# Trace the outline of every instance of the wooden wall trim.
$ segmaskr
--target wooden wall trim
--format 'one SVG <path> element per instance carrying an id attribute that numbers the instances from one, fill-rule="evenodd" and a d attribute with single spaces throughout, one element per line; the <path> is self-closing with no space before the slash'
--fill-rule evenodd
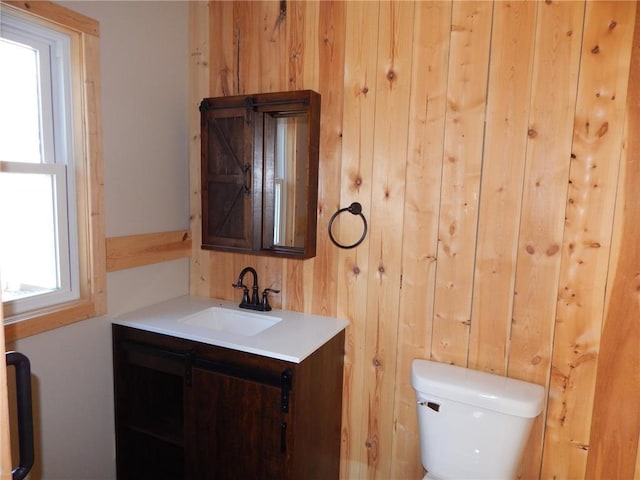
<path id="1" fill-rule="evenodd" d="M 11 447 L 10 438 L 7 383 L 6 364 L 4 360 L 0 364 L 0 480 L 10 480 L 12 476 Z M 4 333 L 4 329 L 0 329 L 0 343 L 3 347 L 3 351 L 6 351 Z M 0 323 L 3 323 L 3 312 L 0 307 Z"/>
<path id="2" fill-rule="evenodd" d="M 180 258 L 190 257 L 192 244 L 190 232 L 185 230 L 175 231 L 106 238 L 107 272 L 110 272 L 172 260 Z"/>
<path id="3" fill-rule="evenodd" d="M 7 4 L 15 8 L 43 18 L 79 32 L 94 36 L 99 36 L 99 22 L 89 17 L 85 16 L 49 1 L 27 1 L 3 0 L 1 3 Z"/>

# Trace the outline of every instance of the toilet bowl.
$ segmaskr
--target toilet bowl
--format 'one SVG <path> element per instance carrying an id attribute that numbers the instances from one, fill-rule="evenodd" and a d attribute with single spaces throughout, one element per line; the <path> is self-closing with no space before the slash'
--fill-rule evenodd
<path id="1" fill-rule="evenodd" d="M 514 479 L 534 420 L 542 412 L 545 393 L 544 387 L 523 381 L 427 360 L 417 359 L 412 362 L 411 380 L 416 392 L 421 461 L 427 472 L 425 479 L 441 480 L 448 479 L 464 480 L 491 479 Z"/>

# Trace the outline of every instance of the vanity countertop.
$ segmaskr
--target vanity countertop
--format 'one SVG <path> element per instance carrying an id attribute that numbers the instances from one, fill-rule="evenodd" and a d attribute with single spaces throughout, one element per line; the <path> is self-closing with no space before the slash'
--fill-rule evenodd
<path id="1" fill-rule="evenodd" d="M 181 338 L 292 362 L 299 363 L 346 327 L 348 322 L 340 319 L 305 313 L 274 309 L 268 312 L 255 312 L 245 309 L 240 309 L 237 302 L 225 300 L 187 295 L 142 308 L 122 315 L 114 319 L 112 323 Z M 283 319 L 272 326 L 254 335 L 242 335 L 226 331 L 220 331 L 186 322 L 184 320 L 212 307 L 220 307 L 248 315 L 259 315 Z"/>

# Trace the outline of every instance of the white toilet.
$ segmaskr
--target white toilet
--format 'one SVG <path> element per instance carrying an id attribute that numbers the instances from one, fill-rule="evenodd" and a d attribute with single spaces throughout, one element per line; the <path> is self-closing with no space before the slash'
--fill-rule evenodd
<path id="1" fill-rule="evenodd" d="M 423 479 L 448 479 L 465 480 L 488 479 L 494 480 L 514 478 L 535 417 L 542 412 L 545 391 L 541 386 L 518 380 L 432 361 L 417 359 L 412 364 L 412 385 L 416 391 L 421 454 L 421 461 L 428 474 Z"/>

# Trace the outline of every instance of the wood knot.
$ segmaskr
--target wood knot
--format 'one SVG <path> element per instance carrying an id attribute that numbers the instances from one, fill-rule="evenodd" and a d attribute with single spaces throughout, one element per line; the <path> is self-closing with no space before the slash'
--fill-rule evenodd
<path id="1" fill-rule="evenodd" d="M 536 138 L 538 134 L 536 130 L 532 128 L 530 128 L 529 130 L 528 128 L 527 134 L 529 138 Z"/>
<path id="2" fill-rule="evenodd" d="M 601 126 L 596 133 L 596 135 L 600 138 L 604 136 L 607 133 L 608 129 L 608 122 L 604 122 Z"/>
<path id="3" fill-rule="evenodd" d="M 531 245 L 527 245 L 525 249 L 527 253 L 531 254 L 532 256 L 535 252 L 535 250 L 533 246 Z"/>
<path id="4" fill-rule="evenodd" d="M 352 270 L 352 271 L 354 275 L 358 275 L 360 274 L 360 270 L 358 266 L 354 266 Z"/>
<path id="5" fill-rule="evenodd" d="M 372 362 L 374 366 L 375 367 L 377 368 L 381 366 L 382 364 L 382 362 L 378 356 L 374 357 Z"/>
<path id="6" fill-rule="evenodd" d="M 365 95 L 367 94 L 369 90 L 367 86 L 366 85 L 362 87 L 361 92 Z"/>
<path id="7" fill-rule="evenodd" d="M 354 184 L 358 187 L 360 187 L 361 186 L 363 182 L 361 177 L 359 176 L 354 179 Z"/>
<path id="8" fill-rule="evenodd" d="M 378 268 L 378 272 L 381 274 L 384 274 L 385 273 L 385 269 L 383 265 L 380 265 Z"/>
<path id="9" fill-rule="evenodd" d="M 557 244 L 554 244 L 550 246 L 549 247 L 546 251 L 546 255 L 548 256 L 552 256 L 558 252 L 560 248 Z"/>
<path id="10" fill-rule="evenodd" d="M 611 30 L 612 30 L 617 27 L 617 22 L 614 20 L 613 19 L 610 23 L 608 28 Z"/>
<path id="11" fill-rule="evenodd" d="M 593 54 L 597 54 L 600 53 L 599 46 L 597 45 L 595 46 L 591 49 L 591 53 Z"/>
<path id="12" fill-rule="evenodd" d="M 538 355 L 537 355 L 532 358 L 531 363 L 532 365 L 536 365 L 540 363 L 542 360 L 542 358 Z"/>
<path id="13" fill-rule="evenodd" d="M 393 70 L 389 70 L 387 74 L 387 79 L 391 82 L 392 82 L 396 79 L 396 75 L 394 71 Z"/>

